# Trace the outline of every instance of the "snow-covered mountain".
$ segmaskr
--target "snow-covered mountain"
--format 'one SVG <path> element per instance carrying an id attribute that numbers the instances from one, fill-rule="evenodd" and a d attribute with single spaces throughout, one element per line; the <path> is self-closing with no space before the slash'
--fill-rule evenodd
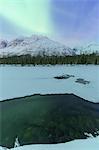
<path id="1" fill-rule="evenodd" d="M 83 54 L 83 52 L 87 54 L 93 53 L 94 52 L 98 54 L 99 54 L 99 44 L 97 43 L 89 43 L 91 44 L 87 44 L 83 46 L 77 48 L 77 49 L 79 53 L 82 52 Z"/>
<path id="2" fill-rule="evenodd" d="M 99 44 L 93 43 L 91 44 L 89 44 L 85 47 L 84 48 L 85 52 L 86 51 L 94 52 L 99 51 Z"/>
<path id="3" fill-rule="evenodd" d="M 9 42 L 4 40 L 1 40 L 0 43 L 0 56 L 5 55 L 15 55 L 13 54 L 19 55 L 23 55 L 27 54 L 34 55 L 41 54 L 41 56 L 43 52 L 48 55 L 53 55 L 51 54 L 58 55 L 73 55 L 75 54 L 75 50 L 74 52 L 73 49 L 70 48 L 65 46 L 65 45 L 59 43 L 52 40 L 45 36 L 39 35 L 33 35 L 30 37 L 24 37 L 15 39 Z"/>

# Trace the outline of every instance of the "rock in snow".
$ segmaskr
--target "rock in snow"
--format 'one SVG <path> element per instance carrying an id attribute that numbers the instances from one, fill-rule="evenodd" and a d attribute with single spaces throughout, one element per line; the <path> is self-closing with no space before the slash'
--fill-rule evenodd
<path id="1" fill-rule="evenodd" d="M 7 41 L 3 40 L 0 40 L 0 49 L 2 49 L 6 47 L 7 47 Z"/>

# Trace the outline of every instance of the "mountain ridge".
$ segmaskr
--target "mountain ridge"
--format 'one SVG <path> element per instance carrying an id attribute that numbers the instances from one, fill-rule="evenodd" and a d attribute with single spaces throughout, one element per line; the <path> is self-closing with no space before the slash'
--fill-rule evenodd
<path id="1" fill-rule="evenodd" d="M 75 54 L 75 51 L 69 47 L 66 46 L 58 42 L 52 40 L 45 36 L 39 35 L 33 35 L 29 37 L 25 37 L 17 38 L 9 42 L 5 40 L 1 40 L 0 43 L 0 54 L 1 56 L 6 55 L 16 55 L 14 54 L 19 55 L 23 55 L 28 54 L 33 55 L 37 55 L 43 52 L 44 52 L 49 56 L 54 54 L 55 55 L 71 55 L 71 56 Z"/>

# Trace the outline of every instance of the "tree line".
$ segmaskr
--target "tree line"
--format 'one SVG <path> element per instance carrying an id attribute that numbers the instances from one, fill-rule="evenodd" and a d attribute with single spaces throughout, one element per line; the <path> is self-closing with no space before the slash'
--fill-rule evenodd
<path id="1" fill-rule="evenodd" d="M 44 65 L 49 64 L 53 65 L 60 64 L 72 64 L 70 65 L 75 64 L 92 64 L 99 65 L 99 55 L 97 55 L 95 53 L 91 54 L 83 54 L 71 56 L 63 56 L 53 55 L 49 56 L 45 55 L 41 56 L 42 55 L 32 56 L 29 54 L 17 56 L 17 55 L 10 56 L 8 55 L 9 56 L 4 56 L 1 58 L 0 59 L 0 64 L 21 64 L 22 66 L 27 65 L 33 64 L 34 65 Z"/>

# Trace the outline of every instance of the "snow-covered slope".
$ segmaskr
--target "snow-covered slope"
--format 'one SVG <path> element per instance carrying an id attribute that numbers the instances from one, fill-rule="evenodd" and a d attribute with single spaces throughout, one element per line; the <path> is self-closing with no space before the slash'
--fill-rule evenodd
<path id="1" fill-rule="evenodd" d="M 86 51 L 94 52 L 99 51 L 99 44 L 95 43 L 91 43 L 93 44 L 90 44 L 85 47 L 84 48 L 85 52 Z"/>
<path id="2" fill-rule="evenodd" d="M 27 54 L 36 55 L 39 54 L 37 53 L 42 54 L 43 50 L 45 53 L 45 54 L 50 55 L 54 54 L 57 55 L 72 55 L 76 53 L 72 50 L 72 49 L 50 39 L 45 36 L 39 35 L 33 35 L 30 37 L 24 37 L 15 39 L 9 42 L 2 40 L 0 42 L 0 56 L 10 54 L 8 55 L 13 55 L 15 54 L 20 55 Z"/>
<path id="3" fill-rule="evenodd" d="M 89 43 L 91 44 L 87 44 L 83 46 L 77 48 L 79 52 L 81 51 L 82 52 L 89 53 L 87 54 L 91 53 L 95 52 L 95 53 L 99 54 L 99 43 Z"/>
<path id="4" fill-rule="evenodd" d="M 99 136 L 95 137 L 97 138 L 91 138 L 79 140 L 75 140 L 70 142 L 59 144 L 49 144 L 29 145 L 22 146 L 15 148 L 9 149 L 12 150 L 99 150 Z M 7 150 L 5 149 L 1 147 L 0 150 Z"/>

